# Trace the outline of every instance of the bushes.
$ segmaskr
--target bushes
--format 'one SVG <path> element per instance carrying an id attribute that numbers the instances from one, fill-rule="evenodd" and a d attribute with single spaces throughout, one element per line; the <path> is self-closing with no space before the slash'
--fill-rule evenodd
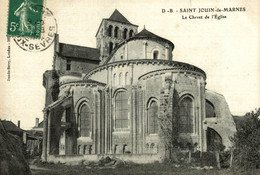
<path id="1" fill-rule="evenodd" d="M 247 113 L 243 118 L 243 120 L 238 120 L 236 124 L 237 124 L 237 132 L 232 140 L 233 141 L 235 150 L 234 151 L 234 162 L 238 167 L 246 169 L 256 168 L 260 168 L 260 119 L 258 118 L 260 115 L 260 108 L 255 112 Z"/>

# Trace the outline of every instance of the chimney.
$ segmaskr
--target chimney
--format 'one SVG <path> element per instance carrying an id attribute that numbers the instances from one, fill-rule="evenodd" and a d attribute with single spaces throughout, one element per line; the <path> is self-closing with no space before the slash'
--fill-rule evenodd
<path id="1" fill-rule="evenodd" d="M 39 127 L 39 118 L 36 118 L 36 120 L 35 127 Z"/>
<path id="2" fill-rule="evenodd" d="M 17 125 L 19 129 L 20 127 L 20 120 L 18 120 L 18 124 Z"/>

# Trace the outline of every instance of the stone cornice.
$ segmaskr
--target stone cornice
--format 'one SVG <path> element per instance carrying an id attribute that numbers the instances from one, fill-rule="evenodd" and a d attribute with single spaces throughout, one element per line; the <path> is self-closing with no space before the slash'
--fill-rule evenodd
<path id="1" fill-rule="evenodd" d="M 153 77 L 157 75 L 159 75 L 170 72 L 177 73 L 182 73 L 188 75 L 202 76 L 204 79 L 205 81 L 206 79 L 206 75 L 201 72 L 196 71 L 192 70 L 185 69 L 181 69 L 174 67 L 173 68 L 161 69 L 149 72 L 142 75 L 138 78 L 138 80 L 142 80 L 147 79 L 151 77 Z"/>
<path id="2" fill-rule="evenodd" d="M 105 87 L 106 85 L 106 84 L 99 82 L 90 82 L 85 80 L 81 80 L 79 81 L 74 81 L 68 82 L 61 84 L 60 85 L 60 89 L 62 89 L 68 86 L 100 86 Z"/>
<path id="3" fill-rule="evenodd" d="M 150 65 L 148 64 L 156 65 L 154 64 L 161 65 L 168 65 L 173 67 L 167 69 L 173 69 L 171 70 L 181 71 L 195 73 L 199 73 L 205 80 L 206 78 L 206 73 L 201 69 L 195 66 L 185 63 L 175 61 L 167 60 L 163 60 L 157 59 L 159 60 L 149 59 L 135 59 L 131 60 L 127 60 L 114 62 L 100 66 L 96 68 L 95 68 L 86 74 L 83 79 L 88 79 L 89 77 L 97 72 L 107 69 L 111 67 L 124 66 L 124 65 L 137 64 L 135 65 L 141 64 L 145 64 Z M 153 71 L 156 72 L 157 70 Z M 167 70 L 166 68 L 165 70 Z"/>

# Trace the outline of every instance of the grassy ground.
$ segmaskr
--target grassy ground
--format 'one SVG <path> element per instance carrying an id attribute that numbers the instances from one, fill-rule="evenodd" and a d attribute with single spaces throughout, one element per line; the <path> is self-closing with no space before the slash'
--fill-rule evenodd
<path id="1" fill-rule="evenodd" d="M 128 164 L 122 167 L 108 168 L 101 167 L 89 168 L 84 165 L 80 165 L 72 166 L 61 164 L 56 164 L 39 163 L 30 166 L 33 174 L 42 175 L 49 175 L 47 174 L 56 175 L 79 175 L 84 174 L 89 175 L 93 174 L 97 175 L 101 174 L 110 175 L 118 174 L 122 175 L 127 174 L 147 174 L 152 175 L 150 174 L 158 175 L 156 174 L 163 175 L 173 174 L 176 175 L 232 175 L 255 175 L 260 174 L 260 171 L 254 170 L 249 171 L 245 172 L 240 172 L 229 169 L 225 169 L 217 170 L 219 169 L 203 170 L 199 170 L 193 169 L 188 166 L 182 166 L 178 167 L 178 168 L 171 164 L 162 164 L 158 163 L 141 165 L 133 164 Z"/>

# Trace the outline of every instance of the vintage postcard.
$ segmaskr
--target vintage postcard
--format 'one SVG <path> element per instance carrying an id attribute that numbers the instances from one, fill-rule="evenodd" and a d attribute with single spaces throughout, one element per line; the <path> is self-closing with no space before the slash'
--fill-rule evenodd
<path id="1" fill-rule="evenodd" d="M 241 122 L 237 122 L 247 113 L 253 111 L 250 115 L 259 115 L 260 99 L 260 48 L 259 44 L 260 18 L 260 2 L 256 0 L 212 0 L 156 1 L 136 0 L 132 1 L 104 0 L 93 1 L 83 0 L 76 1 L 40 0 L 1 0 L 0 15 L 0 45 L 0 69 L 1 73 L 0 82 L 0 129 L 22 140 L 25 157 L 45 162 L 88 166 L 83 169 L 71 169 L 76 175 L 92 168 L 92 173 L 105 173 L 107 167 L 113 167 L 108 172 L 112 174 L 124 169 L 117 168 L 130 166 L 129 173 L 159 174 L 159 169 L 165 169 L 165 174 L 170 174 L 187 163 L 196 169 L 184 168 L 184 174 L 193 171 L 198 174 L 205 167 L 214 174 L 215 168 L 231 167 L 236 161 L 239 140 L 237 136 Z M 47 166 L 39 169 L 31 166 L 24 174 L 41 172 L 63 174 Z M 131 163 L 138 164 L 153 165 L 150 171 L 134 167 Z M 174 170 L 168 172 L 166 164 L 160 165 L 167 160 L 174 162 Z M 204 155 L 212 153 L 214 160 L 211 165 Z M 5 168 L 0 174 L 9 172 L 7 160 Z M 195 162 L 203 160 L 207 160 L 199 167 Z M 225 151 L 226 158 L 226 164 L 223 157 Z"/>

